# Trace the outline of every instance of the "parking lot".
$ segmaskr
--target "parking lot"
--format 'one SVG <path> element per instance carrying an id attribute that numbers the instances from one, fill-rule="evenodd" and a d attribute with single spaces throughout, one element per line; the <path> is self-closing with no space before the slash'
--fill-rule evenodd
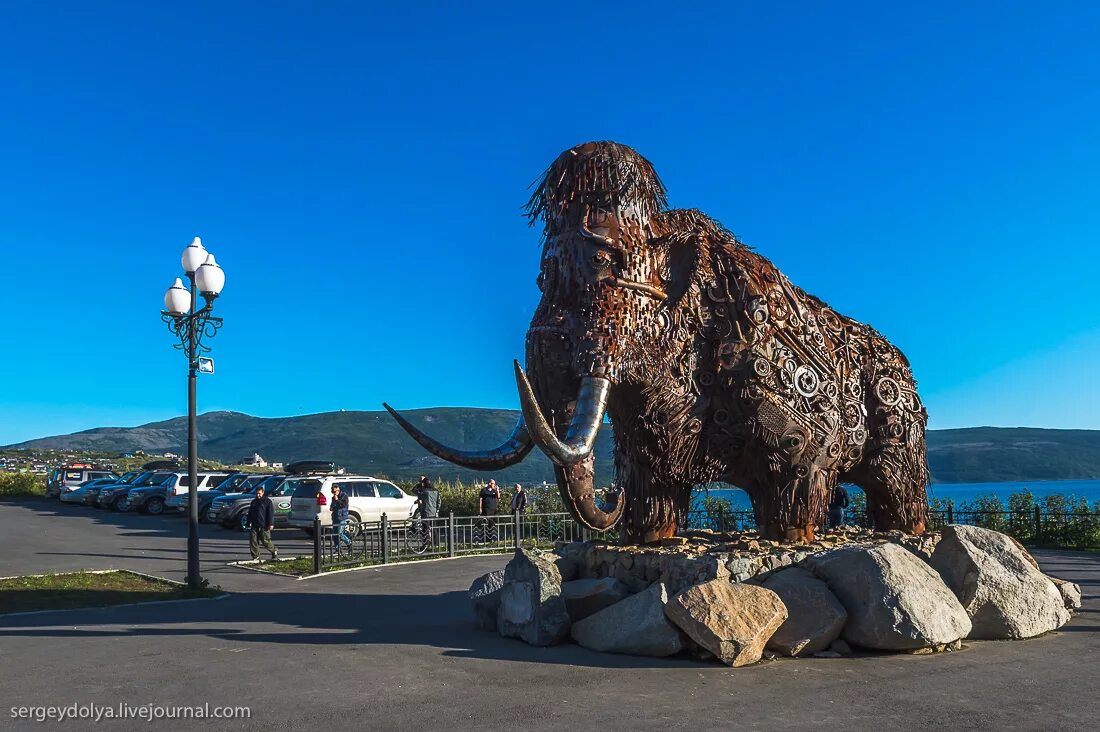
<path id="1" fill-rule="evenodd" d="M 153 516 L 136 513 L 122 513 L 47 500 L 3 504 L 0 508 L 5 517 L 0 544 L 0 576 L 37 572 L 69 571 L 83 569 L 125 568 L 183 581 L 186 576 L 186 550 L 187 520 L 182 513 Z M 225 567 L 227 562 L 249 559 L 247 533 L 204 523 L 199 525 L 204 578 L 228 588 L 243 572 Z M 287 528 L 274 530 L 273 539 L 284 556 L 312 554 L 312 541 L 300 530 Z"/>
<path id="2" fill-rule="evenodd" d="M 939 656 L 867 655 L 841 659 L 783 660 L 742 669 L 680 661 L 595 654 L 573 645 L 539 649 L 472 629 L 464 592 L 474 577 L 503 565 L 507 557 L 495 556 L 395 565 L 301 581 L 225 567 L 224 562 L 248 556 L 245 535 L 203 525 L 204 571 L 212 582 L 232 591 L 228 599 L 0 617 L 0 708 L 5 724 L 11 706 L 84 703 L 250 705 L 251 719 L 224 723 L 165 721 L 169 728 L 362 730 L 367 729 L 487 728 L 798 729 L 832 726 L 848 729 L 1083 729 L 1095 726 L 1100 707 L 1094 690 L 1100 686 L 1100 562 L 1095 554 L 1037 552 L 1047 571 L 1082 584 L 1086 607 L 1067 627 L 1047 637 L 1022 642 L 968 643 L 965 651 Z M 102 512 L 41 501 L 0 504 L 0 575 L 118 566 L 176 578 L 183 577 L 186 521 L 176 518 Z M 307 546 L 304 535 L 277 531 L 284 554 Z M 148 729 L 147 721 L 102 722 L 109 729 Z"/>

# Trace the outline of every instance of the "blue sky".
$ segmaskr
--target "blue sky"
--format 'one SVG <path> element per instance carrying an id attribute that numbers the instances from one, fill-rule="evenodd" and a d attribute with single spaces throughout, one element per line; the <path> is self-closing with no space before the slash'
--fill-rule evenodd
<path id="1" fill-rule="evenodd" d="M 442 405 L 517 406 L 510 369 L 537 301 L 538 234 L 519 215 L 529 184 L 562 149 L 590 139 L 616 139 L 651 158 L 668 186 L 672 205 L 705 208 L 779 265 L 796 283 L 886 334 L 910 356 L 935 427 L 1002 425 L 1099 428 L 1100 311 L 1095 300 L 1100 259 L 1100 5 L 1093 3 L 792 3 L 468 4 L 55 2 L 8 4 L 0 34 L 0 237 L 5 356 L 0 362 L 0 444 L 102 425 L 130 425 L 184 413 L 184 363 L 157 314 L 184 245 L 199 234 L 228 273 L 218 308 L 227 323 L 213 342 L 218 374 L 200 380 L 200 410 L 230 409 L 266 416 L 378 407 L 383 398 L 402 408 Z"/>

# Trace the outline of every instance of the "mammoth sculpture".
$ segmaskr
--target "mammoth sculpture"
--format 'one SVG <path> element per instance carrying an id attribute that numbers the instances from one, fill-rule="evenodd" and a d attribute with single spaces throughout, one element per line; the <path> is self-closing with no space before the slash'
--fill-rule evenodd
<path id="1" fill-rule="evenodd" d="M 544 223 L 543 252 L 538 285 L 543 294 L 526 337 L 526 369 L 514 364 L 523 416 L 502 446 L 488 451 L 459 451 L 436 442 L 385 405 L 401 426 L 429 452 L 470 469 L 496 470 L 521 461 L 536 445 L 553 461 L 562 498 L 576 518 L 590 529 L 605 530 L 619 523 L 624 543 L 652 542 L 673 535 L 688 508 L 693 486 L 714 480 L 732 483 L 748 492 L 760 532 L 766 539 L 811 541 L 838 481 L 862 486 L 875 528 L 923 532 L 928 476 L 925 437 L 927 417 L 905 356 L 872 328 L 844 316 L 792 284 L 770 261 L 750 249 L 716 221 L 697 210 L 668 210 L 664 187 L 650 163 L 629 147 L 612 142 L 590 142 L 563 152 L 541 178 L 527 208 L 531 223 Z M 615 472 L 622 489 L 616 506 L 600 507 L 594 498 L 593 442 L 606 412 L 615 428 Z"/>

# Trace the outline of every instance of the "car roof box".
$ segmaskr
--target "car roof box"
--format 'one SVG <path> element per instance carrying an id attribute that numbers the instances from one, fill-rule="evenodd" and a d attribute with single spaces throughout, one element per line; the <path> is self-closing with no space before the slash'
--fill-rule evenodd
<path id="1" fill-rule="evenodd" d="M 178 462 L 170 460 L 157 460 L 146 463 L 142 466 L 143 470 L 149 471 L 156 470 L 177 470 L 181 468 L 181 466 Z"/>
<path id="2" fill-rule="evenodd" d="M 332 473 L 342 472 L 334 462 L 319 460 L 300 460 L 285 465 L 284 469 L 288 475 L 299 475 L 323 473 L 327 474 Z"/>

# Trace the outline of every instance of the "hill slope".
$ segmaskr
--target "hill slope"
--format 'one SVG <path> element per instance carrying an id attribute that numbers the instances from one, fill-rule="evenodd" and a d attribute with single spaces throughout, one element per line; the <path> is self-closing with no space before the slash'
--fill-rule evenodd
<path id="1" fill-rule="evenodd" d="M 233 412 L 215 412 L 201 415 L 198 422 L 201 455 L 232 463 L 256 451 L 269 460 L 284 461 L 307 458 L 332 459 L 352 470 L 398 478 L 413 478 L 422 473 L 446 479 L 486 478 L 486 474 L 462 469 L 431 456 L 414 443 L 384 411 L 324 413 L 282 418 L 261 418 Z M 1100 478 L 1100 431 L 978 427 L 928 432 L 930 466 L 935 481 L 944 483 Z M 99 428 L 67 435 L 36 439 L 8 447 L 122 452 L 185 453 L 187 420 L 181 417 L 131 428 Z M 435 438 L 457 447 L 486 448 L 497 445 L 509 433 L 519 413 L 513 411 L 469 408 L 434 408 L 405 412 L 413 423 Z M 499 480 L 529 482 L 552 480 L 551 463 L 536 449 L 523 463 L 494 475 Z M 597 442 L 597 478 L 603 482 L 612 475 L 611 430 L 604 428 Z"/>

